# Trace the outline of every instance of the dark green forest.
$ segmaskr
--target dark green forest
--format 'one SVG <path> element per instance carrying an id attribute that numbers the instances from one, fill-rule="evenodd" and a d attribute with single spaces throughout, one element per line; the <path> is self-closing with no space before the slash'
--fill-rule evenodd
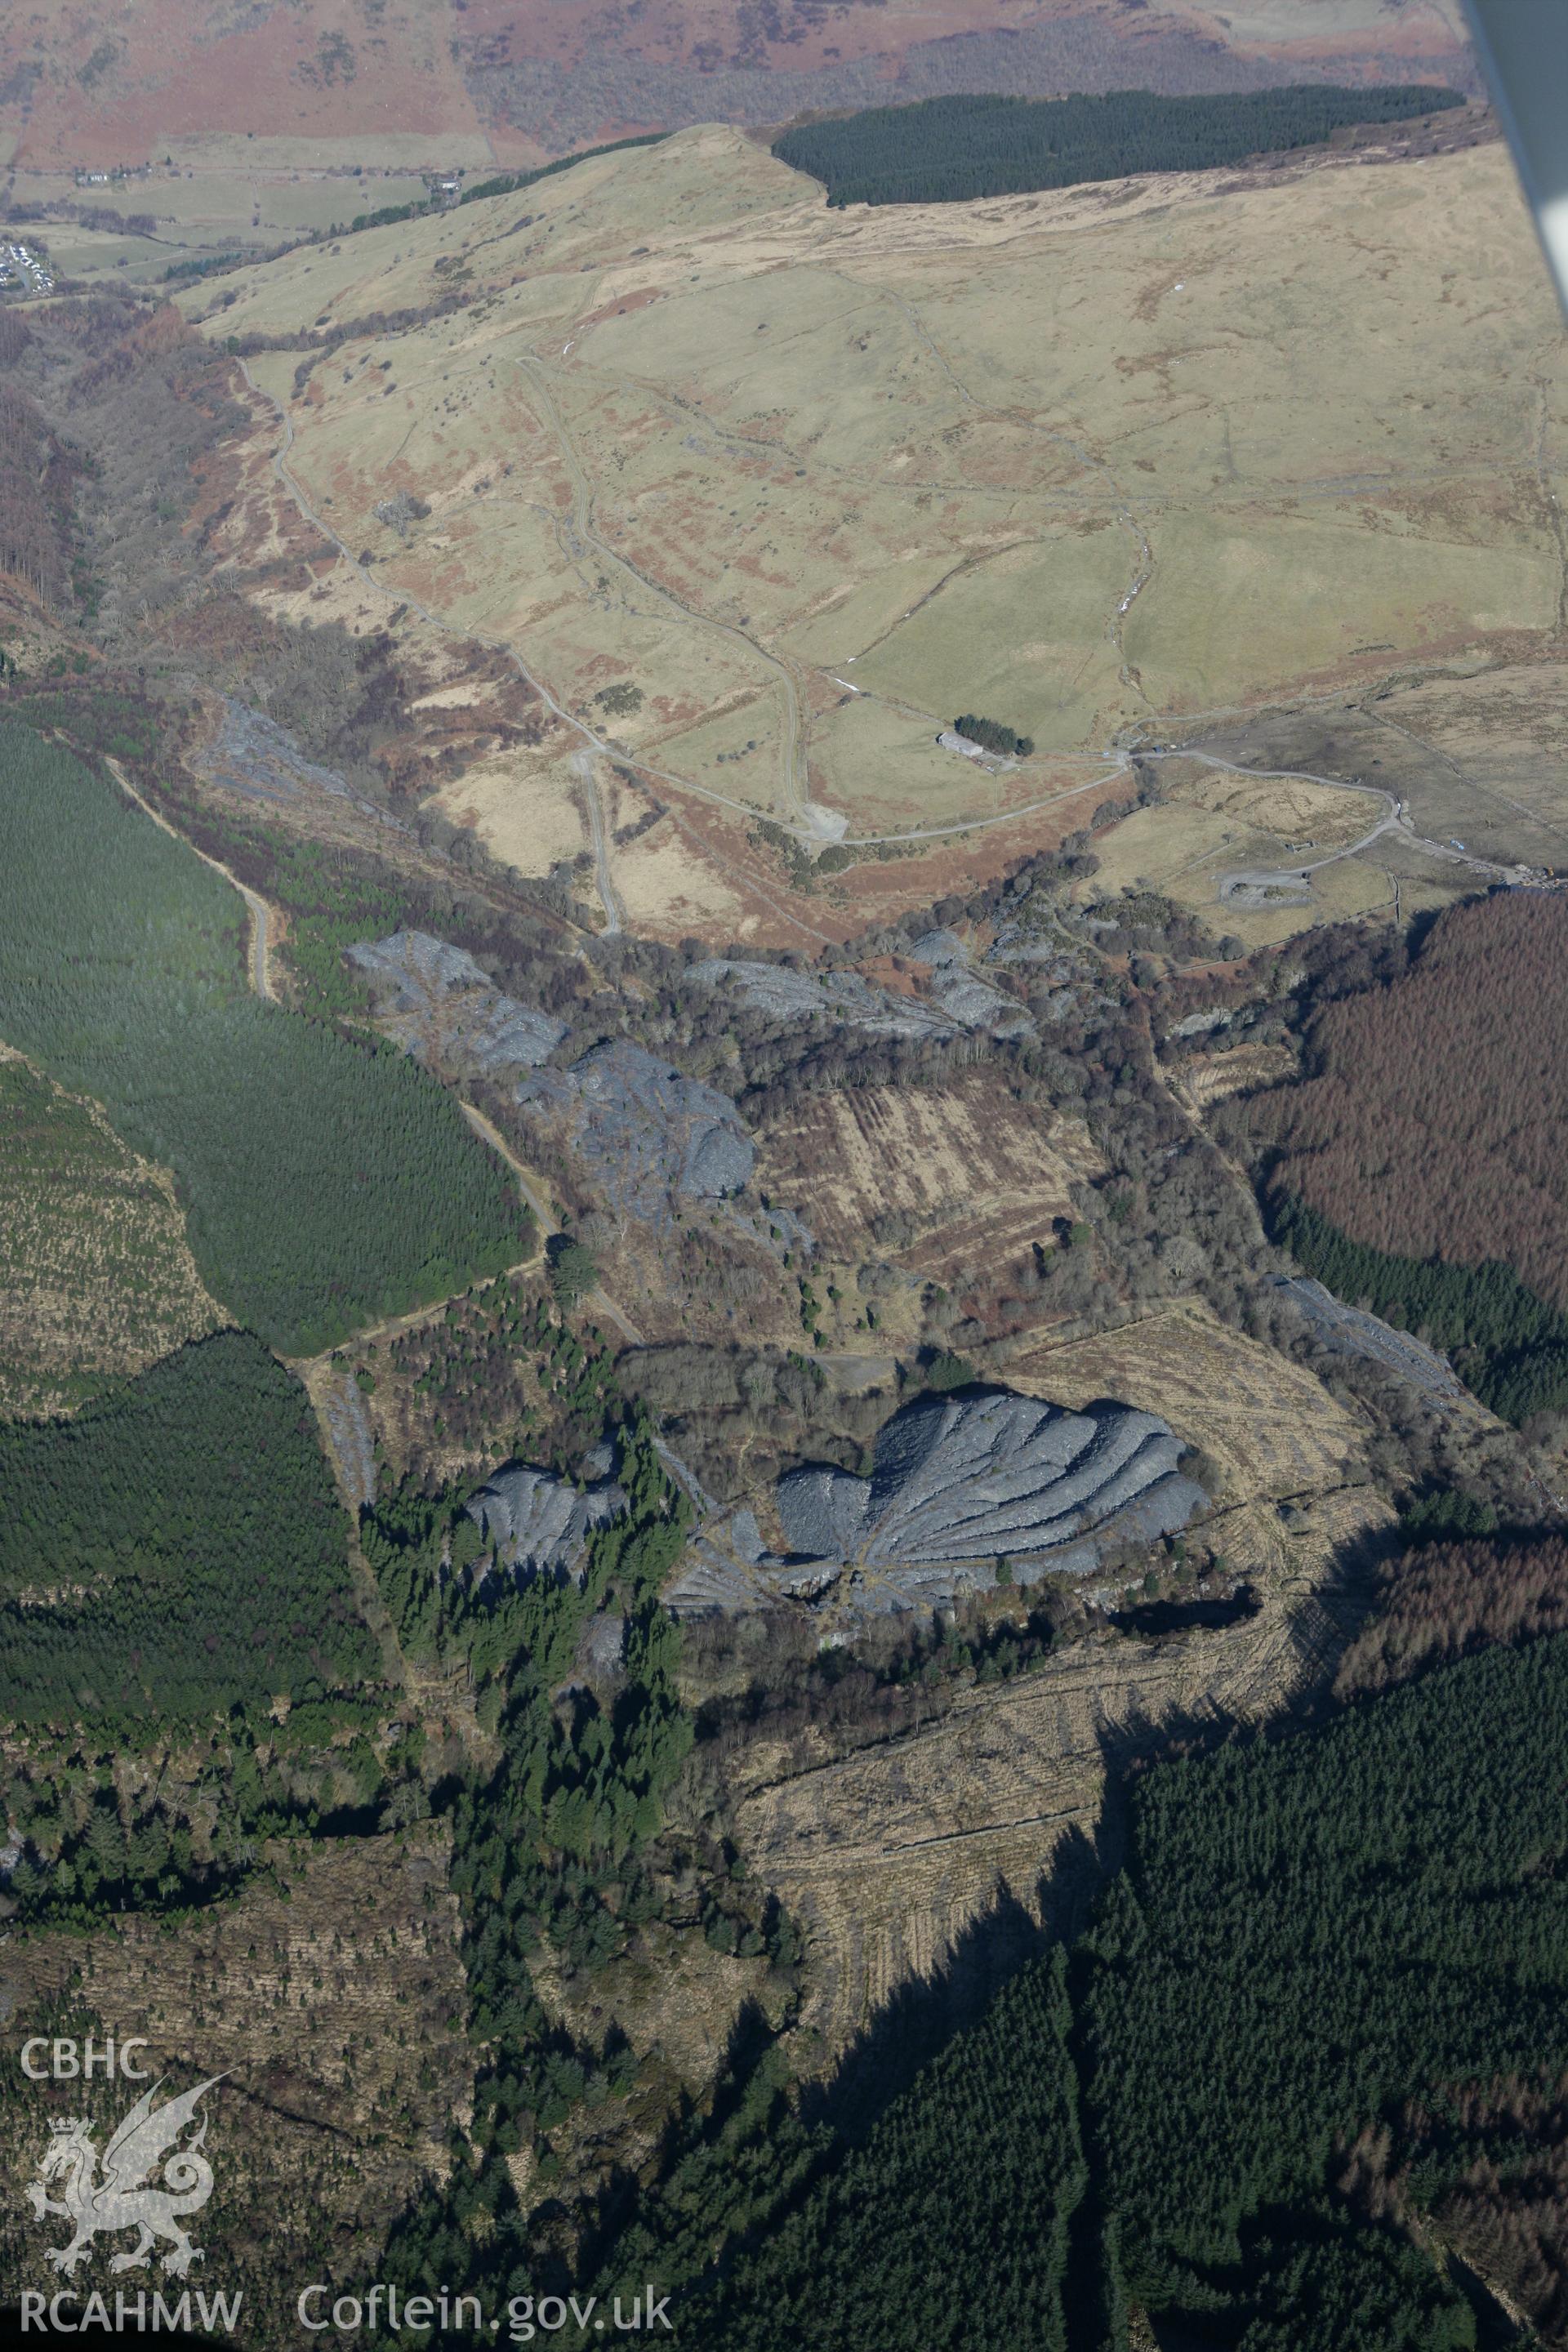
<path id="1" fill-rule="evenodd" d="M 1388 2200 L 1349 2186 L 1348 2152 L 1369 2128 L 1384 2126 L 1396 2158 L 1413 2100 L 1426 2119 L 1415 2195 L 1438 2204 L 1478 2152 L 1463 2121 L 1462 2085 L 1552 2085 L 1568 2064 L 1568 1889 L 1556 1866 L 1568 1833 L 1562 1759 L 1568 1751 L 1568 1639 L 1491 1650 L 1341 1716 L 1323 1728 L 1155 1768 L 1134 1785 L 1126 1864 L 1066 1966 L 1072 2015 L 1065 2018 L 1055 1960 L 1038 1962 L 889 2110 L 862 2148 L 844 2153 L 790 2218 L 753 2211 L 751 2246 L 688 2307 L 689 2341 L 730 2352 L 809 2340 L 825 2352 L 1058 2343 L 1063 2219 L 1071 2246 L 1068 2342 L 1113 2352 L 1131 2305 L 1184 2318 L 1200 2342 L 1258 2352 L 1419 2352 L 1477 2341 L 1467 2296 L 1392 2219 Z"/>
<path id="2" fill-rule="evenodd" d="M 1017 732 L 1005 723 L 973 714 L 963 714 L 953 721 L 954 731 L 989 751 L 1004 756 L 1030 757 L 1034 749 L 1033 739 Z"/>
<path id="3" fill-rule="evenodd" d="M 185 1347 L 68 1421 L 0 1426 L 0 1676 L 10 1717 L 27 1725 L 68 1720 L 84 1712 L 130 1744 L 247 1703 L 266 1707 L 279 1692 L 305 1700 L 376 1675 L 380 1656 L 356 1610 L 346 1565 L 346 1528 L 303 1388 L 253 1337 L 232 1330 Z"/>
<path id="4" fill-rule="evenodd" d="M 1155 172 L 1206 169 L 1238 163 L 1249 156 L 1321 143 L 1342 127 L 1396 121 L 1460 105 L 1461 93 L 1435 86 L 1393 85 L 1361 89 L 1312 83 L 1244 94 L 1163 97 L 1138 89 L 1045 100 L 995 96 L 953 96 L 872 110 L 787 131 L 772 147 L 775 157 L 826 184 L 830 205 L 962 201 Z"/>
<path id="5" fill-rule="evenodd" d="M 1428 1337 L 1434 1345 L 1452 1354 L 1457 1369 L 1476 1395 L 1500 1417 L 1517 1424 L 1534 1413 L 1568 1402 L 1568 1319 L 1529 1290 L 1508 1265 L 1495 1260 L 1471 1266 L 1389 1254 L 1352 1241 L 1326 1218 L 1292 1194 L 1277 1194 L 1268 1202 L 1272 1234 L 1305 1270 L 1342 1299 Z"/>
<path id="6" fill-rule="evenodd" d="M 207 1287 L 268 1342 L 289 1354 L 313 1353 L 374 1319 L 445 1294 L 526 1256 L 532 1224 L 502 1171 L 471 1136 L 444 1089 L 396 1050 L 265 1004 L 247 991 L 239 901 L 227 885 L 78 761 L 20 726 L 0 728 L 0 806 L 8 852 L 0 868 L 0 1033 L 68 1085 L 100 1099 L 128 1142 L 175 1172 L 187 1210 L 190 1242 Z"/>
<path id="7" fill-rule="evenodd" d="M 535 1992 L 528 1958 L 548 1940 L 574 1969 L 591 1970 L 623 1948 L 628 1931 L 660 1908 L 637 1857 L 662 1824 L 662 1795 L 690 1746 L 693 1724 L 675 1688 L 679 1632 L 657 1595 L 690 1528 L 689 1505 L 665 1475 L 640 1415 L 621 1423 L 626 1515 L 591 1538 L 582 1586 L 494 1576 L 464 1599 L 438 1592 L 437 1563 L 458 1521 L 461 1495 L 403 1496 L 364 1515 L 361 1532 L 384 1596 L 414 1652 L 465 1660 L 481 1690 L 480 1715 L 496 1722 L 502 1753 L 493 1774 L 466 1780 L 449 1792 L 453 1841 L 451 1884 L 462 1901 L 471 2032 L 486 2050 L 470 2133 L 454 2135 L 452 2177 L 406 2217 L 385 2257 L 387 2273 L 411 2291 L 428 2285 L 527 2285 L 532 2266 L 504 2158 L 563 2119 L 577 2100 L 631 2088 L 637 2070 L 626 2047 L 582 2045 L 552 2021 Z M 625 1620 L 625 1684 L 611 1701 L 582 1689 L 564 1711 L 558 1694 L 588 1620 L 605 1608 Z"/>

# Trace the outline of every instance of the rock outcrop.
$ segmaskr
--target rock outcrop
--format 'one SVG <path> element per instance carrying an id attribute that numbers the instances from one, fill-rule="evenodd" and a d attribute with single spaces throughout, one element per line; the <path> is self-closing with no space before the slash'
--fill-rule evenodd
<path id="1" fill-rule="evenodd" d="M 567 1071 L 540 1070 L 520 1083 L 515 1097 L 521 1106 L 556 1118 L 603 1199 L 615 1210 L 657 1225 L 668 1224 L 670 1197 L 713 1202 L 742 1191 L 750 1180 L 755 1155 L 752 1139 L 730 1097 L 621 1038 L 593 1048 Z"/>
<path id="2" fill-rule="evenodd" d="M 747 1010 L 786 1024 L 820 1021 L 877 1037 L 909 1038 L 951 1035 L 955 1029 L 985 1029 L 1001 1035 L 1024 1033 L 1033 1025 L 1019 1003 L 972 975 L 963 945 L 950 932 L 932 932 L 909 952 L 932 963 L 931 996 L 905 995 L 878 987 L 855 971 L 805 972 L 787 966 L 732 958 L 710 958 L 690 966 L 687 980 L 731 995 Z M 927 953 L 931 942 L 940 943 L 935 956 Z"/>
<path id="3" fill-rule="evenodd" d="M 500 1565 L 522 1580 L 543 1576 L 563 1582 L 571 1578 L 581 1580 L 588 1539 L 592 1530 L 614 1518 L 626 1507 L 626 1496 L 608 1478 L 581 1490 L 539 1467 L 519 1463 L 506 1466 L 471 1497 L 464 1509 L 479 1525 L 487 1543 L 494 1546 Z"/>
<path id="4" fill-rule="evenodd" d="M 405 929 L 379 941 L 355 943 L 345 951 L 348 961 L 364 973 L 382 1003 L 384 1029 L 418 1059 L 496 1076 L 539 1066 L 566 1033 L 566 1024 L 526 1007 L 500 990 L 468 952 L 428 934 Z"/>
<path id="5" fill-rule="evenodd" d="M 1339 1301 L 1322 1284 L 1309 1276 L 1268 1276 L 1269 1286 L 1298 1308 L 1319 1344 L 1332 1353 L 1354 1355 L 1390 1369 L 1442 1405 L 1465 1403 L 1468 1393 L 1444 1355 L 1410 1334 L 1394 1328 L 1375 1316 Z"/>

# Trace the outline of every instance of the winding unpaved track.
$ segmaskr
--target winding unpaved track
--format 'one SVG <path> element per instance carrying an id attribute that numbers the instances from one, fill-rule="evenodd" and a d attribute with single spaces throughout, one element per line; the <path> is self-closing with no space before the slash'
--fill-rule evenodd
<path id="1" fill-rule="evenodd" d="M 220 876 L 239 894 L 247 910 L 250 929 L 248 962 L 250 983 L 255 993 L 270 1002 L 278 1002 L 271 980 L 269 961 L 269 925 L 273 914 L 266 899 L 242 882 L 226 866 L 193 844 L 134 787 L 118 761 L 105 753 L 103 761 L 124 793 L 169 835 Z"/>
<path id="2" fill-rule="evenodd" d="M 119 762 L 106 755 L 106 762 L 123 792 L 171 837 L 220 875 L 241 895 L 250 914 L 252 928 L 249 966 L 255 993 L 276 1003 L 268 963 L 268 903 L 242 882 L 220 861 L 197 848 L 132 784 Z M 488 1117 L 458 1097 L 458 1107 L 472 1129 L 510 1169 L 546 1241 L 560 1229 L 531 1173 Z M 418 1327 L 443 1313 L 450 1299 L 444 1297 L 363 1328 L 338 1346 L 359 1345 Z M 629 1345 L 642 1346 L 642 1335 L 602 1289 L 588 1297 L 587 1306 L 618 1330 Z M 319 1358 L 297 1360 L 302 1375 L 331 1361 L 334 1349 Z M 535 1261 L 533 1255 L 505 1270 L 509 1277 L 525 1272 Z"/>
<path id="3" fill-rule="evenodd" d="M 991 830 L 1104 787 L 1133 770 L 1133 761 L 1185 758 L 1258 781 L 1307 782 L 1382 802 L 1381 817 L 1361 839 L 1303 867 L 1228 873 L 1217 877 L 1221 896 L 1305 887 L 1308 874 L 1358 854 L 1384 835 L 1395 835 L 1410 849 L 1496 879 L 1516 879 L 1525 869 L 1504 866 L 1415 834 L 1403 803 L 1379 789 L 1310 772 L 1255 770 L 1196 750 L 1138 751 L 1120 745 L 1082 756 L 1096 771 L 1086 782 L 984 816 L 866 836 L 850 835 L 840 814 L 821 808 L 807 796 L 798 691 L 789 669 L 742 632 L 698 614 L 599 538 L 592 523 L 593 490 L 557 409 L 541 362 L 531 358 L 517 361 L 562 446 L 574 487 L 574 527 L 583 541 L 687 621 L 738 642 L 773 671 L 784 688 L 788 730 L 785 764 L 790 782 L 791 811 L 784 828 L 808 843 L 841 840 L 849 847 L 918 842 Z M 448 622 L 409 593 L 377 579 L 312 505 L 287 462 L 296 436 L 289 411 L 237 361 L 249 389 L 272 410 L 283 428 L 283 442 L 271 459 L 273 472 L 301 514 L 367 584 L 440 633 L 500 652 L 522 680 L 582 740 L 573 764 L 584 780 L 598 889 L 609 934 L 625 929 L 625 912 L 614 887 L 593 771 L 595 756 L 627 761 L 629 757 L 567 708 L 527 666 L 510 640 Z M 966 385 L 915 313 L 896 295 L 889 296 L 965 403 L 1028 425 L 1070 450 L 1085 467 L 1102 477 L 1118 503 L 1119 518 L 1139 542 L 1138 565 L 1108 629 L 1126 666 L 1121 631 L 1127 611 L 1152 577 L 1155 561 L 1144 528 L 1108 467 L 1068 435 L 1015 411 L 985 403 Z M 641 774 L 755 821 L 759 809 L 632 755 L 628 761 Z M 265 910 L 257 900 L 258 971 L 265 974 Z"/>
<path id="4" fill-rule="evenodd" d="M 543 365 L 537 359 L 518 357 L 513 362 L 531 387 L 545 420 L 555 436 L 567 467 L 573 493 L 572 526 L 583 543 L 634 581 L 685 625 L 698 627 L 740 648 L 770 675 L 781 691 L 784 730 L 780 780 L 783 799 L 798 829 L 808 836 L 827 841 L 843 837 L 845 820 L 812 803 L 807 786 L 800 698 L 797 681 L 788 666 L 740 627 L 703 614 L 648 574 L 599 535 L 594 521 L 595 489 L 558 407 Z"/>
<path id="5" fill-rule="evenodd" d="M 1361 853 L 1383 837 L 1394 836 L 1407 847 L 1443 862 L 1462 866 L 1496 880 L 1510 881 L 1521 878 L 1528 869 L 1497 863 L 1416 834 L 1409 819 L 1407 804 L 1386 789 L 1307 772 L 1257 769 L 1194 749 L 1167 752 L 1144 752 L 1140 756 L 1148 761 L 1173 759 L 1192 761 L 1242 778 L 1287 782 L 1303 781 L 1373 801 L 1382 808 L 1378 818 L 1361 837 L 1320 857 L 1277 870 L 1236 870 L 1217 877 L 1221 898 L 1245 900 L 1245 892 L 1309 887 L 1310 875 Z"/>
<path id="6" fill-rule="evenodd" d="M 499 652 L 551 712 L 571 729 L 592 752 L 625 761 L 628 756 L 568 709 L 525 663 L 511 641 L 469 625 L 451 623 L 407 591 L 378 579 L 312 505 L 287 462 L 295 441 L 294 423 L 283 404 L 254 378 L 243 358 L 236 362 L 249 389 L 270 408 L 283 427 L 283 441 L 270 461 L 273 473 L 303 517 L 367 584 L 390 604 L 403 606 L 441 634 Z M 639 757 L 631 761 L 640 773 L 754 821 L 762 813 L 754 803 L 735 799 L 657 766 Z M 824 828 L 821 813 L 816 818 L 786 824 L 785 829 L 808 841 L 835 838 L 831 826 Z M 612 908 L 605 906 L 606 922 L 612 919 Z"/>
<path id="7" fill-rule="evenodd" d="M 595 755 L 584 748 L 573 755 L 571 764 L 583 784 L 584 798 L 590 828 L 597 888 L 605 914 L 605 936 L 620 934 L 625 929 L 624 908 L 613 883 L 608 858 L 603 815 L 595 772 Z"/>
<path id="8" fill-rule="evenodd" d="M 546 1242 L 561 1230 L 531 1172 L 512 1150 L 493 1123 L 471 1104 L 459 1100 L 459 1108 L 469 1124 L 510 1169 L 524 1197 L 538 1222 Z M 615 1326 L 630 1346 L 645 1345 L 641 1333 L 601 1288 L 587 1295 L 585 1302 L 589 1309 Z"/>

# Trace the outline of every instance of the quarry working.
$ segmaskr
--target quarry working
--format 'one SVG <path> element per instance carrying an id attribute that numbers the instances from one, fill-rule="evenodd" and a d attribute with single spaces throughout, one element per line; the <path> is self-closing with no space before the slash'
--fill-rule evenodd
<path id="1" fill-rule="evenodd" d="M 800 1601 L 841 1625 L 871 1616 L 949 1607 L 960 1594 L 990 1589 L 1002 1580 L 1027 1586 L 1052 1573 L 1083 1577 L 1102 1569 L 1123 1547 L 1143 1546 L 1184 1528 L 1207 1505 L 1205 1491 L 1182 1470 L 1184 1444 L 1159 1416 L 1109 1402 L 1075 1412 L 999 1388 L 980 1387 L 952 1395 L 925 1395 L 895 1412 L 878 1435 L 868 1477 L 826 1465 L 808 1465 L 780 1478 L 773 1501 L 785 1549 L 766 1550 L 754 1513 L 741 1509 L 697 1536 L 666 1599 L 678 1616 L 732 1612 Z"/>
<path id="2" fill-rule="evenodd" d="M 404 929 L 380 941 L 355 943 L 346 950 L 347 960 L 363 973 L 380 1002 L 383 1024 L 388 1034 L 419 1060 L 496 1077 L 539 1066 L 566 1033 L 566 1024 L 527 1007 L 498 989 L 471 954 L 428 933 Z"/>
<path id="3" fill-rule="evenodd" d="M 731 1098 L 622 1038 L 594 1047 L 566 1070 L 537 1069 L 520 1083 L 513 1097 L 520 1105 L 557 1123 L 594 1186 L 612 1209 L 662 1229 L 670 1225 L 670 1197 L 715 1202 L 742 1191 L 752 1177 L 756 1148 Z"/>
<path id="4" fill-rule="evenodd" d="M 607 1477 L 580 1489 L 542 1468 L 516 1462 L 500 1470 L 469 1499 L 464 1509 L 493 1549 L 496 1565 L 522 1581 L 542 1577 L 557 1582 L 583 1580 L 588 1540 L 593 1530 L 616 1517 L 626 1507 L 624 1492 Z"/>

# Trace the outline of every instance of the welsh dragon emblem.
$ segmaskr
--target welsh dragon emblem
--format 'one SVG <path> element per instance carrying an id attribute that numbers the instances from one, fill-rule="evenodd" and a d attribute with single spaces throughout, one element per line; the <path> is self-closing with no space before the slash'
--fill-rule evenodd
<path id="1" fill-rule="evenodd" d="M 182 2219 L 199 2210 L 211 2194 L 215 2174 L 201 2151 L 207 2129 L 205 2116 L 194 2137 L 181 2147 L 180 2135 L 195 2118 L 202 2098 L 223 2076 L 210 2079 L 153 2108 L 161 2081 L 142 2096 L 116 2128 L 100 2161 L 89 2118 L 50 2122 L 51 2139 L 27 2192 L 37 2219 L 58 2215 L 75 2225 L 69 2243 L 46 2250 L 46 2258 L 57 2272 L 68 2275 L 91 2252 L 95 2236 L 134 2229 L 140 2232 L 136 2245 L 113 2256 L 109 2267 L 114 2273 L 147 2264 L 158 2240 L 170 2242 L 161 2265 L 164 2272 L 184 2277 L 194 2261 L 205 2259 L 182 2227 Z M 47 2194 L 51 2183 L 63 2183 L 58 2199 Z M 149 2185 L 161 2164 L 163 2176 L 157 2186 Z"/>

